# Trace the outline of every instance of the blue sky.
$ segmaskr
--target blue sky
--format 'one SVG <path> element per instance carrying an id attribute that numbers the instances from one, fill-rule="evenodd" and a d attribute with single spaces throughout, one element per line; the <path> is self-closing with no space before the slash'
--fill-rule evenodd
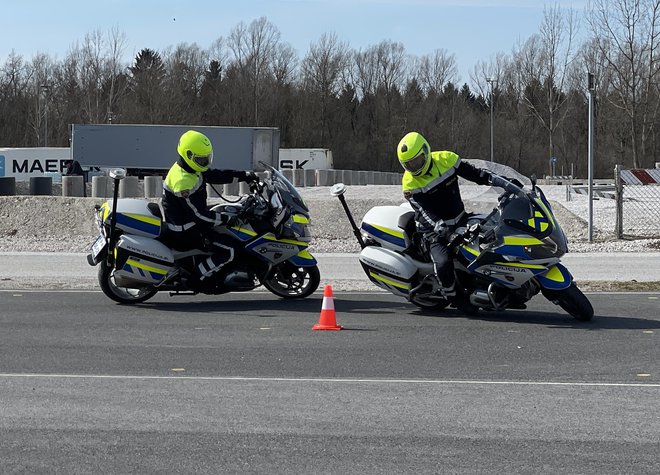
<path id="1" fill-rule="evenodd" d="M 120 0 L 94 1 L 90 0 L 17 0 L 3 3 L 0 11 L 4 20 L 0 29 L 0 63 L 4 63 L 12 50 L 28 59 L 39 51 L 61 59 L 76 42 L 82 43 L 86 34 L 98 30 L 105 34 L 115 27 L 126 34 L 126 62 L 130 61 L 139 50 L 146 47 L 160 51 L 180 43 L 195 43 L 207 49 L 216 38 L 226 36 L 240 22 L 249 22 L 264 15 L 280 31 L 282 40 L 294 46 L 301 60 L 309 46 L 324 33 L 334 33 L 353 49 L 364 49 L 385 40 L 401 42 L 409 53 L 421 56 L 441 47 L 456 55 L 461 82 L 469 82 L 469 74 L 478 61 L 488 61 L 499 52 L 509 53 L 516 44 L 537 32 L 543 17 L 544 4 L 577 9 L 580 17 L 587 0 L 559 0 L 547 2 L 540 0 L 207 0 L 156 1 Z"/>

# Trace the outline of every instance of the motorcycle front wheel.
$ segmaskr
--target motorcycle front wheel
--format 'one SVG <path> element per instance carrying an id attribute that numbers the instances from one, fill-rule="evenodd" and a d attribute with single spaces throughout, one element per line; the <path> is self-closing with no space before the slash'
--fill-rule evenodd
<path id="1" fill-rule="evenodd" d="M 441 310 L 447 307 L 449 303 L 446 299 L 436 299 L 426 298 L 422 295 L 416 295 L 410 299 L 411 303 L 423 309 L 434 310 Z"/>
<path id="2" fill-rule="evenodd" d="M 320 273 L 317 266 L 305 267 L 299 267 L 294 265 L 289 262 L 284 262 L 275 268 L 268 277 L 264 280 L 263 285 L 274 294 L 283 298 L 305 298 L 312 294 L 318 287 L 320 283 Z"/>
<path id="3" fill-rule="evenodd" d="M 542 289 L 542 294 L 549 300 L 558 305 L 577 320 L 582 321 L 590 321 L 594 315 L 594 311 L 592 305 L 588 299 L 573 282 L 567 289 L 557 290 Z"/>
<path id="4" fill-rule="evenodd" d="M 98 274 L 98 281 L 103 292 L 107 297 L 116 302 L 123 304 L 134 304 L 143 302 L 149 299 L 155 295 L 158 291 L 148 287 L 140 289 L 135 289 L 120 287 L 116 285 L 113 275 L 113 267 L 109 266 L 104 259 L 99 265 Z"/>

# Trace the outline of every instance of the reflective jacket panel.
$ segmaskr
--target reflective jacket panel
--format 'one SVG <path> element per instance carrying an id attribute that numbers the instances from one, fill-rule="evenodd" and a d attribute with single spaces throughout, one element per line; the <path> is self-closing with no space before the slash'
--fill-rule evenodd
<path id="1" fill-rule="evenodd" d="M 231 181 L 236 173 L 229 171 L 210 170 L 204 174 L 200 174 L 193 171 L 186 170 L 178 161 L 170 169 L 164 181 L 162 203 L 166 221 L 169 225 L 182 226 L 186 229 L 177 229 L 182 230 L 188 229 L 196 224 L 205 227 L 211 227 L 222 223 L 221 214 L 208 210 L 207 206 L 206 177 L 209 176 L 211 183 L 227 183 Z"/>
<path id="2" fill-rule="evenodd" d="M 479 169 L 462 160 L 456 153 L 449 151 L 436 151 L 431 154 L 432 161 L 428 172 L 420 176 L 414 176 L 406 171 L 403 176 L 402 185 L 404 195 L 409 201 L 415 211 L 415 217 L 419 229 L 425 231 L 432 230 L 435 224 L 441 221 L 450 226 L 455 225 L 463 217 L 465 210 L 458 183 L 458 176 L 479 184 L 488 184 L 489 171 Z"/>

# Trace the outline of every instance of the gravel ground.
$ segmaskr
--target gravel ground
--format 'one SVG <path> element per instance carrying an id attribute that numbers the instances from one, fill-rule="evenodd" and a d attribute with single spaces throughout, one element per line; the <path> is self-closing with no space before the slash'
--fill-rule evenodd
<path id="1" fill-rule="evenodd" d="M 54 196 L 28 196 L 24 186 L 17 186 L 18 196 L 0 196 L 0 252 L 87 252 L 96 235 L 93 214 L 94 205 L 102 203 L 106 199 L 96 198 L 78 198 Z M 614 240 L 614 199 L 601 199 L 594 201 L 594 241 L 590 243 L 587 238 L 588 201 L 586 196 L 573 194 L 572 199 L 567 200 L 566 186 L 540 186 L 552 204 L 557 218 L 569 239 L 571 252 L 639 252 L 660 250 L 660 229 L 655 239 Z M 311 230 L 313 237 L 310 247 L 311 252 L 359 252 L 359 248 L 339 200 L 331 196 L 328 187 L 300 188 L 300 192 L 310 208 L 312 219 Z M 400 205 L 404 200 L 399 186 L 369 185 L 365 186 L 349 186 L 345 197 L 357 223 L 371 207 L 379 205 Z M 463 183 L 460 188 L 468 211 L 489 212 L 496 203 L 497 190 L 489 187 Z M 515 172 L 500 169 L 495 171 L 512 176 Z M 60 192 L 54 185 L 54 193 Z"/>

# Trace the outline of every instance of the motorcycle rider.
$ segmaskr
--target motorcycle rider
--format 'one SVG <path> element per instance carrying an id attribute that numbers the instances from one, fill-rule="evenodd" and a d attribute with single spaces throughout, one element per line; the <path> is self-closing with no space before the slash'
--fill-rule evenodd
<path id="1" fill-rule="evenodd" d="M 443 297 L 452 300 L 456 298 L 454 267 L 448 239 L 453 231 L 459 226 L 464 224 L 467 217 L 458 184 L 458 176 L 478 184 L 501 186 L 502 178 L 485 169 L 481 169 L 461 160 L 457 154 L 451 151 L 431 151 L 430 146 L 426 139 L 418 132 L 410 132 L 402 138 L 397 147 L 398 160 L 405 171 L 402 180 L 403 193 L 415 211 L 415 219 L 418 232 L 422 233 L 422 238 L 434 264 L 434 271 L 440 283 Z"/>
<path id="2" fill-rule="evenodd" d="M 190 130 L 181 135 L 177 148 L 179 157 L 169 170 L 163 183 L 162 205 L 170 243 L 178 250 L 201 249 L 210 250 L 214 254 L 196 265 L 195 272 L 186 284 L 193 290 L 202 292 L 209 282 L 209 278 L 234 258 L 234 248 L 231 240 L 212 232 L 213 226 L 230 224 L 231 218 L 228 214 L 211 211 L 207 206 L 206 183 L 217 184 L 231 183 L 234 178 L 244 182 L 259 181 L 255 172 L 210 169 L 213 162 L 213 146 L 208 137 L 196 130 Z"/>

